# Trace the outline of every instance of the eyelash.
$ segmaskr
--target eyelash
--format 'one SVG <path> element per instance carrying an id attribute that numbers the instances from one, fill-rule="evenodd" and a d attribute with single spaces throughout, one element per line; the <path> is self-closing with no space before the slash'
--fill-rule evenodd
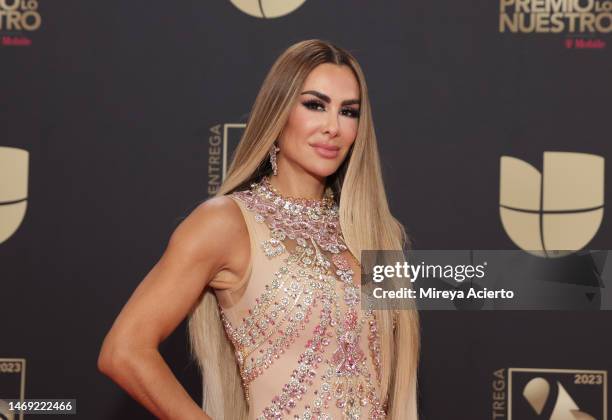
<path id="1" fill-rule="evenodd" d="M 324 107 L 324 105 L 322 102 L 315 100 L 311 100 L 309 101 L 303 103 L 303 104 L 306 108 L 314 110 L 316 106 L 319 106 Z M 359 111 L 350 108 L 346 108 L 342 110 L 344 111 L 348 111 L 349 113 L 348 117 L 351 118 L 358 118 L 359 116 Z"/>

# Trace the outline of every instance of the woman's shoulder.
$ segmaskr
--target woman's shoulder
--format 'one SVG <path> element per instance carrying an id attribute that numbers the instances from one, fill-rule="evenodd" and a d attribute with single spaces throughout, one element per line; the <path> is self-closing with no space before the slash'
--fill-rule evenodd
<path id="1" fill-rule="evenodd" d="M 222 195 L 210 198 L 202 202 L 197 206 L 196 210 L 201 209 L 210 213 L 211 214 L 216 213 L 222 213 L 226 211 L 238 210 L 238 209 L 234 200 L 230 195 Z"/>
<path id="2" fill-rule="evenodd" d="M 236 234 L 247 231 L 246 225 L 240 209 L 235 200 L 229 196 L 225 195 L 211 198 L 199 204 L 190 215 L 197 219 L 200 225 L 207 230 L 212 230 L 216 233 L 223 233 L 227 235 Z"/>
<path id="3" fill-rule="evenodd" d="M 182 222 L 173 233 L 170 242 L 177 244 L 186 252 L 194 257 L 216 258 L 224 262 L 236 249 L 248 244 L 248 231 L 240 209 L 233 199 L 227 196 L 218 196 L 207 200 L 197 205 Z"/>
<path id="4" fill-rule="evenodd" d="M 230 196 L 225 195 L 212 198 L 200 204 L 196 210 L 201 213 L 202 219 L 207 219 L 206 225 L 215 225 L 206 231 L 206 235 L 214 248 L 214 253 L 219 260 L 223 262 L 217 274 L 209 284 L 214 289 L 234 289 L 244 276 L 247 271 L 251 253 L 249 231 L 241 209 L 237 201 Z"/>

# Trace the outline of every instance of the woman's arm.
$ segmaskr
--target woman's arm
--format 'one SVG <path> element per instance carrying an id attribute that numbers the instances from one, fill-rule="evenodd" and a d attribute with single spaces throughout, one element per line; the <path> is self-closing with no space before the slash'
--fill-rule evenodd
<path id="1" fill-rule="evenodd" d="M 249 242 L 247 230 L 237 205 L 229 197 L 218 197 L 199 205 L 175 230 L 162 257 L 138 286 L 118 316 L 103 343 L 98 360 L 99 370 L 111 378 L 157 417 L 163 419 L 210 419 L 192 399 L 176 378 L 158 351 L 159 344 L 176 328 L 198 301 L 205 287 L 215 280 L 224 287 L 231 285 L 231 278 L 239 279 L 248 266 Z"/>

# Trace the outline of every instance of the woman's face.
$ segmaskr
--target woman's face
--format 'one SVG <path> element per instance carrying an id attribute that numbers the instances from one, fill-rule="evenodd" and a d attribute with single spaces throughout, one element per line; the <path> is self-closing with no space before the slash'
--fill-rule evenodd
<path id="1" fill-rule="evenodd" d="M 284 168 L 301 169 L 318 178 L 324 178 L 333 174 L 343 162 L 356 137 L 359 117 L 360 92 L 358 82 L 349 66 L 324 63 L 314 68 L 308 76 L 291 111 L 286 124 L 279 138 L 278 170 L 280 175 Z"/>

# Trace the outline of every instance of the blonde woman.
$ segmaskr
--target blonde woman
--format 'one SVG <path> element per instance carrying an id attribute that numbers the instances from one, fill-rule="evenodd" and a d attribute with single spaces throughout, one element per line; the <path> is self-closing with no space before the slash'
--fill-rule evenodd
<path id="1" fill-rule="evenodd" d="M 175 230 L 163 255 L 135 291 L 104 340 L 98 367 L 159 418 L 172 419 L 406 419 L 417 420 L 416 377 L 419 341 L 417 312 L 409 310 L 394 311 L 374 310 L 360 301 L 360 253 L 368 249 L 402 249 L 405 239 L 404 228 L 390 213 L 385 193 L 365 77 L 355 58 L 347 51 L 322 40 L 307 40 L 291 46 L 275 61 L 260 90 L 224 183 L 215 197 L 199 205 Z M 156 348 L 187 315 L 193 353 L 201 368 L 204 388 L 202 408 L 194 402 L 174 377 Z"/>

